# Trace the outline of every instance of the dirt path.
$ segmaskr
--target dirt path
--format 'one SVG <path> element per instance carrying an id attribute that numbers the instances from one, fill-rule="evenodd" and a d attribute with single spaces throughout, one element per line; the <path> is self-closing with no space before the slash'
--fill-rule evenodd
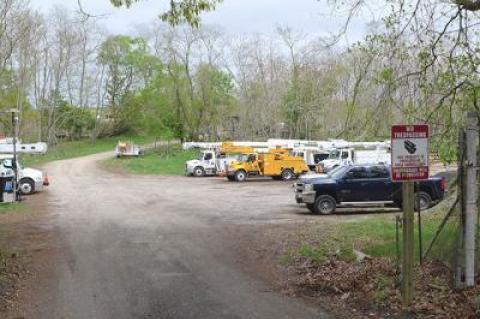
<path id="1" fill-rule="evenodd" d="M 52 184 L 48 191 L 49 211 L 48 223 L 55 233 L 56 242 L 51 259 L 45 262 L 42 272 L 30 284 L 32 291 L 27 297 L 25 307 L 18 315 L 27 318 L 328 318 L 326 314 L 297 300 L 275 292 L 252 274 L 245 273 L 230 249 L 232 245 L 227 229 L 235 229 L 236 225 L 248 225 L 304 221 L 313 217 L 301 214 L 293 201 L 290 184 L 267 181 L 255 181 L 248 184 L 238 184 L 215 178 L 157 177 L 123 175 L 105 171 L 99 168 L 97 162 L 113 154 L 106 153 L 53 163 L 47 167 Z"/>

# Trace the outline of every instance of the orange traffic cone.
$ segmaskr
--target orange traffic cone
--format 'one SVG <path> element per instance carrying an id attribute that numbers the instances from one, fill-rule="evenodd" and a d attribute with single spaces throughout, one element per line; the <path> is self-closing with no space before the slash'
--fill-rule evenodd
<path id="1" fill-rule="evenodd" d="M 43 185 L 45 186 L 49 186 L 50 183 L 49 182 L 48 174 L 46 172 L 43 179 Z"/>

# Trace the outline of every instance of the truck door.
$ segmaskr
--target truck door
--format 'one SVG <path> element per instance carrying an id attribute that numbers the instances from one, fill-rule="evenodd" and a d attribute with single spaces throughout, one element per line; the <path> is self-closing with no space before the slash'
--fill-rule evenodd
<path id="1" fill-rule="evenodd" d="M 370 201 L 389 201 L 393 200 L 392 198 L 393 188 L 393 184 L 390 179 L 389 172 L 386 166 L 381 165 L 377 166 L 372 166 L 368 168 L 368 186 L 367 184 L 368 192 L 368 197 Z"/>
<path id="2" fill-rule="evenodd" d="M 207 170 L 214 170 L 216 167 L 215 163 L 214 154 L 213 152 L 205 152 L 204 155 L 203 162 Z"/>
<path id="3" fill-rule="evenodd" d="M 345 174 L 343 178 L 338 181 L 338 187 L 339 197 L 341 202 L 361 202 L 368 201 L 368 189 L 367 191 L 368 178 L 367 171 L 365 167 L 353 167 Z"/>

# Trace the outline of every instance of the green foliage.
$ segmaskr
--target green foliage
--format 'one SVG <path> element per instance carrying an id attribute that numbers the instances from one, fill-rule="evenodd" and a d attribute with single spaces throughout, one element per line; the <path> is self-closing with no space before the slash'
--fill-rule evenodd
<path id="1" fill-rule="evenodd" d="M 142 136 L 119 136 L 115 137 L 98 139 L 94 141 L 90 139 L 84 139 L 73 141 L 62 141 L 53 146 L 50 146 L 47 153 L 43 155 L 30 155 L 26 154 L 22 155 L 22 161 L 25 166 L 37 166 L 48 162 L 73 158 L 109 151 L 113 151 L 118 141 L 125 140 L 137 143 L 148 143 L 152 140 L 150 137 Z"/>
<path id="2" fill-rule="evenodd" d="M 172 25 L 177 25 L 183 22 L 188 22 L 191 26 L 198 27 L 200 22 L 200 18 L 199 17 L 202 12 L 214 10 L 217 4 L 223 2 L 223 0 L 181 0 L 179 1 L 170 1 L 170 10 L 164 13 L 160 16 L 163 21 L 167 22 Z M 118 7 L 123 6 L 130 7 L 134 3 L 142 0 L 110 0 L 112 4 Z"/>
<path id="3" fill-rule="evenodd" d="M 184 151 L 174 144 L 169 147 L 162 146 L 155 150 L 149 150 L 145 156 L 137 158 L 123 158 L 119 159 L 115 158 L 109 159 L 105 162 L 105 166 L 115 169 L 137 174 L 147 174 L 170 175 L 183 175 L 184 173 L 185 162 L 194 158 L 198 155 L 196 151 Z"/>
<path id="4" fill-rule="evenodd" d="M 327 252 L 322 248 L 315 248 L 309 245 L 304 245 L 299 249 L 298 254 L 301 256 L 306 257 L 310 259 L 315 262 L 319 263 L 323 262 L 327 260 Z"/>
<path id="5" fill-rule="evenodd" d="M 160 63 L 158 59 L 148 53 L 148 46 L 145 40 L 141 38 L 133 38 L 128 36 L 119 35 L 108 38 L 102 45 L 98 57 L 99 63 L 107 67 L 109 74 L 109 78 L 107 88 L 108 99 L 110 108 L 110 116 L 113 120 L 112 135 L 130 132 L 138 133 L 138 128 L 142 126 L 141 105 L 135 103 L 135 96 L 139 83 L 148 84 L 155 73 L 160 67 Z"/>
<path id="6" fill-rule="evenodd" d="M 31 106 L 24 91 L 17 85 L 14 72 L 4 69 L 0 69 L 0 111 L 3 111 L 19 107 L 26 119 L 32 116 L 32 111 Z M 4 132 L 7 133 L 11 132 L 12 127 L 11 124 L 11 117 L 6 114 L 0 116 L 0 124 L 2 127 Z M 22 126 L 30 124 L 21 122 Z M 22 132 L 23 127 L 19 128 Z"/>
<path id="7" fill-rule="evenodd" d="M 95 116 L 92 110 L 85 108 L 75 107 L 65 103 L 57 108 L 58 127 L 68 133 L 71 138 L 80 138 L 84 132 L 91 130 L 95 124 Z"/>

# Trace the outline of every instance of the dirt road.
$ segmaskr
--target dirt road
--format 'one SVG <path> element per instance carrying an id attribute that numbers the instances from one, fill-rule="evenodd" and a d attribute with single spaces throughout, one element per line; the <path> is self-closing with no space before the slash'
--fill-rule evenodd
<path id="1" fill-rule="evenodd" d="M 291 186 L 287 183 L 268 181 L 253 181 L 247 184 L 238 184 L 215 178 L 155 177 L 124 175 L 106 171 L 98 167 L 98 161 L 113 154 L 99 154 L 92 156 L 52 163 L 47 169 L 52 182 L 47 195 L 51 217 L 48 222 L 55 231 L 58 243 L 50 263 L 52 268 L 37 277 L 31 285 L 34 290 L 22 314 L 27 318 L 264 318 L 328 318 L 326 314 L 293 298 L 274 292 L 253 274 L 243 271 L 231 249 L 232 243 L 224 228 L 234 229 L 236 225 L 290 222 L 312 217 L 300 214 L 293 201 Z"/>

